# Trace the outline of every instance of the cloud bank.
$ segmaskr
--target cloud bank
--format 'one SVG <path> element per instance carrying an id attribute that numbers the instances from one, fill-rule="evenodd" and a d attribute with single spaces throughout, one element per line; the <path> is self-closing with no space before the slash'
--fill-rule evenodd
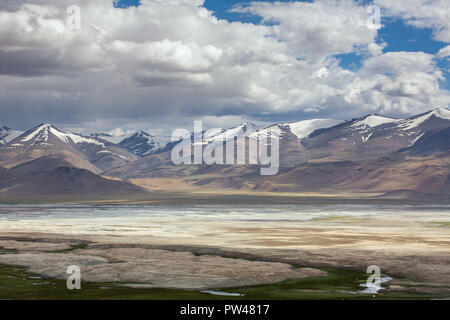
<path id="1" fill-rule="evenodd" d="M 440 88 L 439 81 L 445 79 L 435 60 L 448 56 L 448 49 L 442 50 L 435 56 L 421 52 L 383 52 L 384 44 L 377 38 L 378 30 L 366 27 L 369 16 L 366 6 L 351 0 L 317 0 L 313 2 L 253 2 L 233 7 L 234 12 L 262 17 L 262 24 L 222 21 L 204 6 L 203 0 L 141 0 L 141 6 L 124 9 L 115 8 L 111 0 L 35 0 L 31 4 L 11 0 L 0 3 L 0 107 L 3 123 L 24 128 L 42 121 L 81 126 L 87 130 L 104 130 L 119 125 L 138 128 L 186 126 L 192 119 L 204 119 L 209 123 L 221 123 L 225 128 L 239 120 L 258 120 L 268 116 L 281 119 L 290 113 L 301 113 L 311 116 L 324 115 L 343 118 L 374 112 L 398 115 L 417 113 L 436 106 L 447 106 L 450 102 L 449 92 Z M 450 42 L 448 10 L 442 7 L 445 1 L 415 1 L 421 10 L 408 10 L 398 2 L 376 0 L 391 16 L 398 16 L 416 27 L 432 27 L 437 40 Z M 353 72 L 341 67 L 337 55 L 356 54 L 363 57 L 361 68 Z M 81 29 L 74 29 L 67 21 L 71 16 L 66 9 L 75 3 L 81 10 Z"/>

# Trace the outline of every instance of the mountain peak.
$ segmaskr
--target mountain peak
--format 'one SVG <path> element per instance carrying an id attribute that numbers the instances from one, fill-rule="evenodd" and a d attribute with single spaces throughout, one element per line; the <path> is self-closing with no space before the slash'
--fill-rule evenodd
<path id="1" fill-rule="evenodd" d="M 255 127 L 256 125 L 250 122 L 244 122 L 239 125 L 242 127 Z"/>
<path id="2" fill-rule="evenodd" d="M 96 133 L 90 134 L 91 137 L 98 138 L 114 144 L 119 144 L 124 141 L 131 138 L 136 137 L 141 137 L 143 138 L 148 137 L 148 138 L 152 137 L 151 135 L 144 131 L 140 130 L 141 131 L 131 130 L 126 130 L 121 128 L 117 128 L 108 132 L 100 133 Z"/>
<path id="3" fill-rule="evenodd" d="M 100 145 L 104 148 L 104 143 L 101 142 L 93 138 L 74 133 L 56 128 L 54 125 L 46 123 L 41 123 L 41 124 L 28 131 L 22 135 L 17 138 L 22 143 L 31 143 L 31 145 L 42 144 L 48 144 L 51 136 L 67 144 L 71 144 L 88 143 Z"/>
<path id="4" fill-rule="evenodd" d="M 306 138 L 311 135 L 314 131 L 325 128 L 332 127 L 338 125 L 341 121 L 333 119 L 311 119 L 309 120 L 305 120 L 297 122 L 290 123 L 288 124 L 289 128 L 293 134 L 297 136 L 299 140 Z"/>
<path id="5" fill-rule="evenodd" d="M 450 120 L 450 110 L 444 107 L 438 107 L 436 108 L 435 108 L 428 113 L 431 115 L 433 115 L 439 118 Z"/>
<path id="6" fill-rule="evenodd" d="M 137 131 L 134 135 L 141 137 L 149 137 L 147 138 L 153 137 L 152 135 L 144 131 L 140 130 L 141 131 Z"/>
<path id="7" fill-rule="evenodd" d="M 55 127 L 51 124 L 47 123 L 42 123 L 38 125 L 31 130 L 34 130 L 48 128 Z"/>
<path id="8" fill-rule="evenodd" d="M 274 131 L 277 132 L 280 137 L 284 135 L 289 131 L 296 136 L 298 140 L 301 140 L 308 137 L 317 130 L 332 127 L 337 125 L 343 121 L 332 119 L 324 119 L 315 119 L 303 120 L 295 122 L 287 123 L 287 122 L 275 124 L 264 129 L 260 132 Z"/>
<path id="9" fill-rule="evenodd" d="M 244 122 L 242 123 L 233 129 L 239 129 L 245 132 L 246 134 L 248 131 L 252 131 L 252 129 L 257 128 L 255 127 L 257 126 L 252 123 L 248 122 Z"/>
<path id="10" fill-rule="evenodd" d="M 164 142 L 152 135 L 146 132 L 141 130 L 142 131 L 137 131 L 133 133 L 130 133 L 122 138 L 125 138 L 117 144 L 122 147 L 123 147 L 137 155 L 142 157 L 154 152 L 156 152 L 164 148 L 165 146 Z"/>

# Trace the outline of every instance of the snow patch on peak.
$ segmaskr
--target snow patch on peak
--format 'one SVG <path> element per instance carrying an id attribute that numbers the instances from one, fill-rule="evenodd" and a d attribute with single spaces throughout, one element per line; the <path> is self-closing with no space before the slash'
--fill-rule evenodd
<path id="1" fill-rule="evenodd" d="M 248 122 L 245 122 L 236 127 L 239 128 L 246 132 L 248 130 L 252 130 L 252 129 L 256 128 L 256 125 L 252 123 Z"/>
<path id="2" fill-rule="evenodd" d="M 139 133 L 138 131 L 132 130 L 125 130 L 121 128 L 117 128 L 108 132 L 91 134 L 90 136 L 95 138 L 99 138 L 111 143 L 116 144 L 118 144 L 127 139 Z M 142 132 L 144 131 L 139 131 Z"/>
<path id="3" fill-rule="evenodd" d="M 450 120 L 450 110 L 446 108 L 442 107 L 438 107 L 438 108 L 433 109 L 430 113 L 435 116 L 439 118 L 446 119 L 446 120 Z"/>
<path id="4" fill-rule="evenodd" d="M 450 120 L 450 110 L 447 109 L 442 107 L 440 107 L 432 110 L 422 115 L 408 119 L 405 120 L 401 127 L 401 129 L 406 131 L 409 130 L 413 129 L 417 127 L 427 120 L 433 117 L 435 117 L 446 120 Z"/>
<path id="5" fill-rule="evenodd" d="M 205 139 L 205 143 L 218 142 L 222 142 L 227 140 L 231 138 L 238 137 L 249 133 L 253 131 L 256 126 L 253 124 L 246 122 L 232 128 L 224 130 L 225 129 L 216 129 L 208 130 Z"/>
<path id="6" fill-rule="evenodd" d="M 364 127 L 364 128 L 368 127 L 372 128 L 380 126 L 385 124 L 392 123 L 399 121 L 398 119 L 380 116 L 375 114 L 372 114 L 359 121 L 358 121 L 351 126 L 354 128 Z"/>
<path id="7" fill-rule="evenodd" d="M 100 146 L 104 148 L 105 147 L 104 143 L 101 142 L 89 137 L 87 137 L 69 132 L 66 131 L 61 133 L 61 131 L 55 130 L 52 130 L 52 133 L 56 135 L 55 132 L 56 131 L 60 134 L 59 138 L 63 141 L 69 144 L 69 143 L 68 139 L 72 140 L 73 143 L 78 144 L 84 143 L 91 144 L 95 144 Z"/>
<path id="8" fill-rule="evenodd" d="M 78 144 L 84 143 L 100 145 L 100 146 L 105 147 L 105 146 L 102 142 L 98 141 L 93 138 L 87 137 L 67 131 L 62 130 L 58 129 L 52 125 L 44 123 L 33 129 L 24 137 L 19 140 L 22 142 L 31 142 L 33 139 L 32 145 L 35 145 L 37 143 L 43 144 L 48 142 L 51 134 L 63 142 L 67 144 L 73 143 Z"/>
<path id="9" fill-rule="evenodd" d="M 31 132 L 27 135 L 21 139 L 21 142 L 28 142 L 34 139 L 36 140 L 32 143 L 34 144 L 39 140 L 48 141 L 48 130 L 50 126 L 51 125 L 45 124 L 40 124 L 40 125 L 31 130 Z"/>
<path id="10" fill-rule="evenodd" d="M 150 134 L 146 132 L 142 131 L 139 131 L 137 132 L 133 135 L 131 136 L 136 136 L 144 138 L 150 138 L 154 137 Z"/>
<path id="11" fill-rule="evenodd" d="M 338 120 L 332 119 L 312 119 L 310 120 L 306 120 L 287 124 L 293 134 L 296 135 L 299 140 L 306 138 L 310 135 L 315 131 L 319 129 L 327 128 L 335 126 L 343 122 Z"/>
<path id="12" fill-rule="evenodd" d="M 261 135 L 265 135 L 271 132 L 276 134 L 281 137 L 289 131 L 293 134 L 300 140 L 308 137 L 315 131 L 320 129 L 329 128 L 337 125 L 343 122 L 342 121 L 333 119 L 310 119 L 296 122 L 288 123 L 279 123 L 268 127 L 261 130 L 256 134 L 252 135 L 255 137 L 260 137 Z"/>

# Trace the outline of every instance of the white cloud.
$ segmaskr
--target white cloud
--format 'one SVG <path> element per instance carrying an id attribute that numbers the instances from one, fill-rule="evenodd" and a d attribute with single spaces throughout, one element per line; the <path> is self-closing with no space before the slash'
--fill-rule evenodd
<path id="1" fill-rule="evenodd" d="M 450 42 L 450 19 L 449 0 L 382 0 L 375 0 L 374 2 L 386 9 L 388 15 L 395 16 L 402 18 L 410 25 L 420 28 L 433 28 L 435 39 L 444 42 Z"/>
<path id="2" fill-rule="evenodd" d="M 292 55 L 314 61 L 321 61 L 332 55 L 349 53 L 366 48 L 369 44 L 373 44 L 378 31 L 367 28 L 367 22 L 369 17 L 364 6 L 360 6 L 354 1 L 317 0 L 313 3 L 303 2 L 277 2 L 273 3 L 267 2 L 254 2 L 250 5 L 239 5 L 232 10 L 236 12 L 255 14 L 262 17 L 264 23 L 275 23 L 272 33 L 275 37 L 286 43 Z"/>
<path id="3" fill-rule="evenodd" d="M 260 15 L 267 24 L 260 25 L 220 20 L 204 7 L 202 0 L 141 0 L 141 7 L 125 9 L 113 8 L 111 0 L 34 0 L 35 5 L 20 5 L 21 1 L 11 1 L 0 3 L 0 54 L 0 103 L 3 121 L 54 122 L 69 124 L 85 123 L 91 128 L 98 126 L 102 131 L 120 125 L 148 128 L 150 122 L 160 126 L 180 126 L 184 119 L 205 119 L 216 125 L 221 121 L 227 126 L 240 119 L 290 112 L 320 112 L 339 117 L 359 115 L 366 111 L 406 113 L 426 110 L 438 103 L 448 103 L 448 92 L 439 89 L 439 80 L 442 76 L 431 55 L 416 53 L 383 54 L 384 44 L 376 43 L 377 31 L 368 29 L 366 8 L 351 0 L 317 0 L 313 3 L 272 3 L 254 2 L 244 7 L 235 7 L 235 11 Z M 357 53 L 365 57 L 362 69 L 354 72 L 340 68 L 335 54 Z M 66 7 L 75 3 L 81 7 L 81 30 L 72 30 L 66 23 L 67 16 Z M 17 121 L 17 113 L 26 115 Z"/>
<path id="4" fill-rule="evenodd" d="M 429 107 L 448 104 L 450 101 L 449 93 L 441 91 L 439 85 L 439 80 L 443 80 L 442 73 L 435 64 L 433 55 L 420 52 L 389 52 L 378 56 L 367 59 L 364 63 L 362 68 L 358 73 L 359 79 L 354 82 L 353 86 L 359 86 L 359 94 L 356 96 L 349 95 L 349 100 L 356 99 L 356 100 L 362 99 L 369 108 L 375 111 L 381 111 L 387 113 L 417 113 L 423 111 L 424 105 Z"/>
<path id="5" fill-rule="evenodd" d="M 437 56 L 440 58 L 445 58 L 450 56 L 450 45 L 448 46 L 447 46 L 443 48 L 438 52 Z"/>

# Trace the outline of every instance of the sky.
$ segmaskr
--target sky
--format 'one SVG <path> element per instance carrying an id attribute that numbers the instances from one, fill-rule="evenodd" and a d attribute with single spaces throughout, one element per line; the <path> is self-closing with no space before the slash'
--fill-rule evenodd
<path id="1" fill-rule="evenodd" d="M 115 129 L 141 129 L 157 134 L 177 128 L 191 128 L 194 120 L 202 120 L 206 127 L 230 127 L 246 121 L 261 125 L 278 122 L 288 122 L 314 118 L 348 119 L 372 113 L 396 117 L 405 117 L 450 104 L 450 13 L 447 0 L 320 0 L 298 1 L 176 0 L 35 0 L 2 0 L 0 8 L 0 124 L 24 131 L 43 122 L 85 133 L 106 132 Z M 373 21 L 378 8 L 380 13 L 380 27 L 374 28 Z"/>

